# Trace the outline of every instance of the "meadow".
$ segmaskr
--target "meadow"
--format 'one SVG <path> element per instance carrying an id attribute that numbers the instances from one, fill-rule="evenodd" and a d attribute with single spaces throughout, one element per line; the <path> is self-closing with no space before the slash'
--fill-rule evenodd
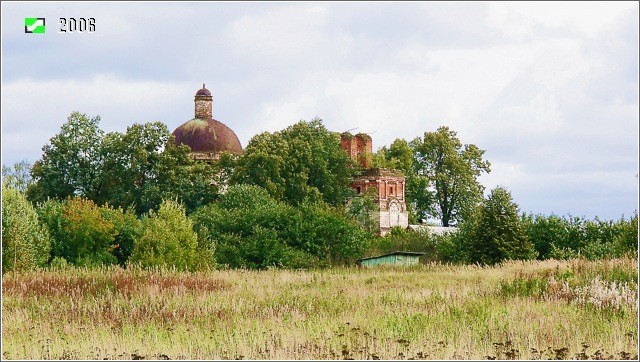
<path id="1" fill-rule="evenodd" d="M 638 271 L 636 258 L 595 261 L 580 260 L 510 261 L 494 267 L 429 264 L 406 268 L 335 268 L 320 270 L 222 270 L 188 273 L 164 269 L 148 270 L 115 267 L 94 269 L 68 268 L 4 274 L 2 281 L 2 359 L 438 359 L 638 359 Z"/>

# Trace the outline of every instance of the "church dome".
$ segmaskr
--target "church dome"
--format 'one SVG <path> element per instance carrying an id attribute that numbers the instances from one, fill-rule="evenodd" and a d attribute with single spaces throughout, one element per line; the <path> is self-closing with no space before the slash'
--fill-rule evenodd
<path id="1" fill-rule="evenodd" d="M 224 124 L 214 119 L 203 119 L 195 118 L 186 122 L 180 126 L 173 132 L 176 144 L 184 144 L 190 146 L 192 152 L 205 153 L 219 153 L 226 151 L 236 154 L 242 154 L 243 150 L 237 135 L 228 127 Z"/>
<path id="2" fill-rule="evenodd" d="M 206 88 L 205 87 L 204 83 L 203 86 L 200 90 L 197 91 L 196 96 L 211 96 L 211 92 Z"/>
<path id="3" fill-rule="evenodd" d="M 195 96 L 195 118 L 191 119 L 180 126 L 173 132 L 176 144 L 181 144 L 188 145 L 191 149 L 192 156 L 197 159 L 214 159 L 220 153 L 225 151 L 239 155 L 243 153 L 242 147 L 236 134 L 228 127 L 224 124 L 212 118 L 213 104 L 211 93 L 203 84 L 202 89 L 198 90 Z"/>

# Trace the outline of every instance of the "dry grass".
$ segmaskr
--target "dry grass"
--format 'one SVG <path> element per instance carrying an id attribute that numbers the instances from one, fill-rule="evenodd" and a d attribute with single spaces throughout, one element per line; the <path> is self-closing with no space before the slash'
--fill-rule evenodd
<path id="1" fill-rule="evenodd" d="M 638 357 L 637 303 L 623 303 L 614 308 L 606 304 L 580 303 L 580 299 L 548 297 L 553 288 L 539 292 L 521 287 L 539 279 L 545 287 L 551 279 L 567 283 L 569 290 L 591 291 L 587 286 L 596 285 L 611 299 L 611 283 L 616 283 L 615 290 L 632 290 L 637 295 L 637 260 L 622 259 L 596 262 L 578 261 L 510 262 L 498 267 L 427 265 L 406 269 L 367 269 L 343 268 L 319 271 L 218 271 L 206 273 L 179 273 L 166 270 L 149 271 L 112 269 L 93 270 L 71 269 L 2 276 L 2 355 L 4 359 L 431 359 L 625 359 Z"/>

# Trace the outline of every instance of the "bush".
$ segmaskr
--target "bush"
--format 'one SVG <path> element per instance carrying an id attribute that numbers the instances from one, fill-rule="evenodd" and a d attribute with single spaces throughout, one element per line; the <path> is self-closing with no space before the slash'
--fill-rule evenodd
<path id="1" fill-rule="evenodd" d="M 140 222 L 132 209 L 124 211 L 120 208 L 115 209 L 104 207 L 104 216 L 109 222 L 113 223 L 116 234 L 113 241 L 113 248 L 111 252 L 116 258 L 120 266 L 124 266 L 128 260 L 132 253 L 135 245 L 135 241 L 139 238 L 142 231 Z"/>
<path id="2" fill-rule="evenodd" d="M 568 244 L 562 241 L 568 240 L 569 234 L 569 226 L 566 220 L 554 215 L 546 216 L 540 215 L 534 216 L 530 214 L 522 216 L 522 220 L 525 226 L 526 232 L 528 237 L 533 244 L 538 254 L 538 259 L 542 260 L 550 258 L 554 244 L 555 246 Z"/>
<path id="3" fill-rule="evenodd" d="M 372 235 L 361 228 L 343 213 L 323 203 L 305 204 L 291 210 L 292 219 L 298 221 L 287 226 L 291 241 L 291 245 L 298 246 L 312 255 L 333 265 L 344 265 L 351 264 L 362 255 L 368 246 Z"/>
<path id="4" fill-rule="evenodd" d="M 616 232 L 613 241 L 613 246 L 614 256 L 618 257 L 628 255 L 638 258 L 638 215 L 637 212 L 627 221 L 622 217 L 615 226 Z"/>
<path id="5" fill-rule="evenodd" d="M 380 255 L 399 251 L 426 252 L 425 258 L 432 259 L 437 259 L 437 250 L 434 238 L 426 231 L 418 231 L 403 229 L 399 227 L 394 227 L 383 237 L 379 237 L 372 241 L 371 247 L 367 252 L 367 256 Z"/>
<path id="6" fill-rule="evenodd" d="M 39 212 L 42 220 L 48 227 L 53 237 L 51 258 L 60 257 L 66 259 L 69 263 L 79 266 L 103 265 L 117 264 L 118 260 L 113 253 L 115 237 L 119 234 L 113 223 L 107 216 L 109 209 L 100 207 L 90 200 L 76 197 L 67 199 L 63 202 L 49 200 L 39 207 Z"/>
<path id="7" fill-rule="evenodd" d="M 230 267 L 260 269 L 271 267 L 306 268 L 348 263 L 361 255 L 368 240 L 368 235 L 350 220 L 347 216 L 323 203 L 312 204 L 304 203 L 298 206 L 293 206 L 274 199 L 263 189 L 257 186 L 243 185 L 235 185 L 230 187 L 227 193 L 221 196 L 219 201 L 201 208 L 191 215 L 196 230 L 204 245 L 215 245 L 217 261 Z"/>
<path id="8" fill-rule="evenodd" d="M 2 189 L 2 273 L 11 270 L 27 270 L 44 266 L 48 262 L 50 247 L 50 236 L 45 226 L 39 223 L 36 211 L 26 198 L 25 194 L 12 187 L 7 187 L 3 182 Z"/>
<path id="9" fill-rule="evenodd" d="M 50 259 L 62 258 L 72 265 L 81 266 L 93 266 L 118 264 L 123 266 L 131 253 L 135 240 L 140 232 L 140 222 L 130 210 L 126 212 L 121 209 L 114 209 L 108 206 L 99 207 L 93 201 L 80 198 L 71 198 L 64 201 L 60 201 L 51 199 L 39 205 L 37 210 L 40 219 L 47 227 L 52 237 L 52 246 Z"/>
<path id="10" fill-rule="evenodd" d="M 565 217 L 537 215 L 523 215 L 522 220 L 525 225 L 526 232 L 539 254 L 538 259 L 554 258 L 559 259 L 567 259 L 576 257 L 580 255 L 592 260 L 596 259 L 620 257 L 628 255 L 637 256 L 638 234 L 638 220 L 636 212 L 628 221 L 623 218 L 617 221 L 606 221 L 596 218 L 592 220 L 576 217 Z"/>
<path id="11" fill-rule="evenodd" d="M 465 263 L 469 260 L 468 253 L 463 240 L 465 235 L 463 230 L 460 226 L 457 232 L 449 234 L 434 236 L 438 258 L 437 260 L 443 262 L 461 264 Z M 460 225 L 464 225 L 464 222 Z"/>
<path id="12" fill-rule="evenodd" d="M 63 270 L 69 268 L 70 264 L 66 261 L 66 259 L 59 257 L 54 257 L 49 264 L 49 267 L 54 270 Z"/>
<path id="13" fill-rule="evenodd" d="M 210 255 L 209 250 L 198 250 L 198 237 L 193 228 L 193 223 L 186 215 L 185 208 L 176 201 L 169 200 L 163 202 L 157 212 L 151 211 L 142 219 L 142 232 L 134 247 L 128 263 L 139 265 L 145 268 L 154 267 L 173 267 L 182 271 L 187 270 L 191 271 L 213 265 L 213 259 L 206 260 Z"/>

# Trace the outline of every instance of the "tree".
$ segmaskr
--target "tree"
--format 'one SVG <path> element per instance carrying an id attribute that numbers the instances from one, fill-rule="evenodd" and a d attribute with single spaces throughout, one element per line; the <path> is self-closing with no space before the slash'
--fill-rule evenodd
<path id="1" fill-rule="evenodd" d="M 63 199 L 70 196 L 78 196 L 94 198 L 102 163 L 100 151 L 102 146 L 103 132 L 98 126 L 100 119 L 99 115 L 91 118 L 77 112 L 73 112 L 61 129 L 60 133 L 50 139 L 49 143 L 43 147 L 43 157 L 35 163 L 31 171 L 34 182 L 34 186 L 29 188 L 28 193 L 29 199 L 33 201 L 43 201 L 50 197 L 59 199 Z"/>
<path id="2" fill-rule="evenodd" d="M 377 196 L 377 190 L 374 188 L 368 188 L 365 193 L 365 194 L 352 197 L 345 206 L 345 213 L 349 216 L 364 230 L 372 234 L 376 233 L 379 229 L 379 217 L 379 205 L 374 201 Z"/>
<path id="3" fill-rule="evenodd" d="M 543 260 L 551 257 L 551 253 L 554 247 L 566 248 L 571 226 L 567 220 L 554 215 L 545 216 L 540 214 L 535 216 L 531 215 L 523 215 L 522 220 L 526 230 L 529 240 L 533 243 L 538 254 L 538 259 Z"/>
<path id="4" fill-rule="evenodd" d="M 244 183 L 264 187 L 270 195 L 294 205 L 310 202 L 324 201 L 332 205 L 341 205 L 352 192 L 349 186 L 352 181 L 353 165 L 346 153 L 340 147 L 340 138 L 338 134 L 327 130 L 320 119 L 315 119 L 310 122 L 301 121 L 279 132 L 271 133 L 263 133 L 252 138 L 239 161 L 232 178 L 232 184 Z"/>
<path id="5" fill-rule="evenodd" d="M 3 182 L 7 184 L 7 186 L 14 188 L 22 192 L 26 192 L 27 188 L 32 184 L 32 178 L 30 174 L 32 167 L 30 163 L 24 160 L 13 165 L 13 167 L 2 166 L 2 172 Z"/>
<path id="6" fill-rule="evenodd" d="M 102 152 L 103 164 L 98 202 L 125 208 L 134 206 L 137 214 L 141 215 L 152 209 L 157 209 L 164 198 L 174 198 L 185 205 L 190 211 L 215 199 L 216 190 L 210 186 L 214 171 L 209 165 L 196 163 L 189 157 L 189 146 L 175 145 L 171 134 L 165 124 L 158 122 L 131 125 L 124 134 L 113 132 L 106 135 Z"/>
<path id="7" fill-rule="evenodd" d="M 614 252 L 616 257 L 619 257 L 627 255 L 637 259 L 638 255 L 638 214 L 636 210 L 633 216 L 627 221 L 622 216 L 616 226 L 617 230 L 613 245 Z"/>
<path id="8" fill-rule="evenodd" d="M 416 174 L 429 180 L 430 186 L 435 192 L 435 207 L 433 212 L 429 212 L 430 215 L 440 218 L 443 226 L 450 226 L 464 219 L 470 210 L 481 201 L 484 188 L 477 180 L 481 173 L 490 171 L 490 162 L 481 159 L 485 151 L 472 144 L 462 145 L 455 132 L 446 127 L 441 127 L 435 132 L 425 132 L 424 137 L 413 140 L 411 144 L 414 150 Z"/>
<path id="9" fill-rule="evenodd" d="M 129 260 L 130 264 L 139 265 L 146 268 L 153 267 L 174 267 L 178 270 L 183 271 L 187 270 L 191 271 L 213 264 L 213 259 L 204 260 L 212 256 L 209 250 L 198 249 L 198 236 L 193 229 L 193 223 L 186 215 L 184 206 L 174 200 L 165 200 L 157 212 L 151 211 L 142 219 L 142 233 L 136 243 L 132 254 Z"/>
<path id="10" fill-rule="evenodd" d="M 106 205 L 103 209 L 103 215 L 105 219 L 113 224 L 116 234 L 113 241 L 112 240 L 113 246 L 111 252 L 116 258 L 119 265 L 124 266 L 131 255 L 136 241 L 140 236 L 141 232 L 141 222 L 136 216 L 132 209 L 124 210 L 121 208 L 112 208 Z"/>
<path id="11" fill-rule="evenodd" d="M 510 192 L 501 187 L 496 187 L 481 206 L 477 221 L 474 226 L 469 243 L 469 261 L 492 265 L 508 259 L 529 260 L 537 256 L 534 246 L 529 240 L 524 227 L 518 214 L 518 207 L 513 201 Z"/>
<path id="12" fill-rule="evenodd" d="M 64 199 L 71 196 L 85 197 L 101 205 L 107 204 L 127 209 L 133 207 L 139 216 L 152 209 L 157 209 L 163 198 L 175 198 L 186 205 L 188 211 L 210 202 L 216 197 L 216 187 L 210 187 L 216 170 L 208 164 L 197 164 L 189 157 L 190 147 L 174 144 L 171 134 L 164 123 L 154 122 L 131 125 L 125 133 L 113 132 L 106 134 L 98 128 L 99 117 L 89 118 L 85 115 L 74 112 L 63 126 L 60 133 L 53 137 L 43 149 L 43 158 L 35 163 L 32 172 L 35 183 L 27 190 L 31 201 L 44 201 L 48 198 Z"/>
<path id="13" fill-rule="evenodd" d="M 120 208 L 113 208 L 108 205 L 99 206 L 89 199 L 74 197 L 63 201 L 52 199 L 38 205 L 37 211 L 39 219 L 47 228 L 51 236 L 51 254 L 50 259 L 63 260 L 69 264 L 85 266 L 118 264 L 123 266 L 130 255 L 136 239 L 140 232 L 140 222 L 131 210 L 125 211 Z"/>
<path id="14" fill-rule="evenodd" d="M 232 185 L 220 199 L 197 210 L 190 216 L 194 222 L 195 229 L 206 245 L 215 245 L 216 259 L 219 263 L 234 267 L 262 269 L 270 267 L 286 267 L 291 268 L 324 266 L 349 262 L 360 256 L 368 242 L 369 235 L 351 221 L 349 217 L 324 203 L 304 203 L 294 206 L 274 198 L 262 187 L 251 185 Z"/>
<path id="15" fill-rule="evenodd" d="M 225 151 L 220 154 L 219 159 L 211 163 L 211 173 L 213 174 L 212 185 L 216 188 L 217 192 L 216 194 L 224 194 L 230 185 L 230 181 L 240 156 L 229 152 Z"/>
<path id="16" fill-rule="evenodd" d="M 41 217 L 53 236 L 51 256 L 61 258 L 72 264 L 84 266 L 117 264 L 118 260 L 114 254 L 115 239 L 118 234 L 114 224 L 107 215 L 109 208 L 100 207 L 91 200 L 84 198 L 74 197 L 61 202 L 54 200 L 47 201 L 40 208 Z"/>
<path id="17" fill-rule="evenodd" d="M 284 199 L 285 193 L 287 186 L 287 178 L 290 171 L 287 171 L 290 152 L 288 143 L 279 132 L 273 133 L 264 132 L 253 137 L 249 142 L 242 157 L 238 160 L 238 164 L 231 178 L 231 184 L 245 184 L 258 185 L 265 189 L 272 197 L 279 199 Z"/>
<path id="18" fill-rule="evenodd" d="M 410 143 L 403 139 L 397 139 L 387 148 L 386 146 L 381 148 L 374 157 L 374 163 L 376 167 L 381 167 L 401 170 L 404 174 L 406 178 L 405 193 L 406 202 L 410 209 L 410 220 L 415 223 L 425 216 L 433 214 L 435 210 L 433 206 L 434 198 L 434 192 L 429 189 L 430 185 L 430 181 L 426 175 L 417 173 L 418 164 L 414 156 L 415 151 Z"/>
<path id="19" fill-rule="evenodd" d="M 36 211 L 26 198 L 24 193 L 15 188 L 9 186 L 3 182 L 2 187 L 2 273 L 11 270 L 28 270 L 44 266 L 48 262 L 50 247 L 50 237 L 46 227 L 39 223 Z"/>

